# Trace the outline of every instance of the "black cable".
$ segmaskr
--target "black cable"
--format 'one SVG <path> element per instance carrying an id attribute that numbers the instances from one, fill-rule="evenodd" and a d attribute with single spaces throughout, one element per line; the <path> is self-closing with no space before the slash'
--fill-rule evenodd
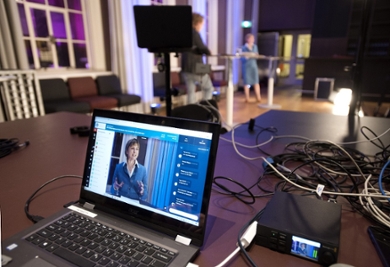
<path id="1" fill-rule="evenodd" d="M 259 144 L 258 139 L 261 134 L 266 131 L 267 132 L 273 133 L 276 134 L 277 132 L 277 128 L 273 127 L 269 127 L 265 128 L 259 126 L 257 127 L 261 128 L 260 132 L 257 134 L 256 139 L 256 145 L 258 145 Z M 270 156 L 272 155 L 267 152 L 263 150 L 259 147 L 256 148 L 262 153 L 268 156 Z"/>
<path id="2" fill-rule="evenodd" d="M 293 170 L 292 169 L 291 174 L 295 173 L 298 169 L 308 164 L 317 162 L 321 161 L 322 162 L 331 162 L 335 164 L 345 172 L 348 177 L 349 177 L 353 184 L 353 186 L 351 189 L 351 193 L 355 188 L 356 193 L 359 193 L 358 188 L 358 186 L 355 180 L 351 174 L 341 165 L 335 161 L 334 160 L 326 159 L 315 159 L 308 161 L 300 165 Z M 288 176 L 287 178 L 289 178 Z"/>
<path id="3" fill-rule="evenodd" d="M 376 146 L 381 149 L 384 149 L 385 147 L 383 143 L 380 138 L 378 138 L 377 134 L 372 130 L 368 127 L 366 126 L 362 126 L 360 129 L 360 131 L 366 139 L 370 141 L 370 142 Z M 365 134 L 363 130 L 366 129 L 373 134 L 380 144 L 381 145 L 379 145 L 372 140 Z"/>
<path id="4" fill-rule="evenodd" d="M 0 139 L 0 158 L 2 158 L 10 154 L 15 151 L 26 147 L 30 144 L 29 141 L 27 141 L 23 143 L 19 143 L 19 139 L 15 138 L 12 138 L 8 139 Z"/>
<path id="5" fill-rule="evenodd" d="M 221 189 L 227 193 L 225 194 L 231 195 L 235 197 L 239 200 L 246 204 L 251 204 L 255 203 L 255 198 L 254 196 L 249 189 L 242 184 L 228 177 L 221 176 L 217 176 L 213 178 L 213 183 Z M 215 181 L 221 179 L 226 180 L 237 185 L 243 189 L 243 191 L 236 192 L 229 189 L 225 186 Z M 249 201 L 245 200 L 243 197 L 249 197 L 253 200 Z M 244 191 L 248 193 L 248 195 L 243 195 L 242 192 L 244 192 Z M 224 194 L 224 193 L 217 190 L 219 193 Z"/>
<path id="6" fill-rule="evenodd" d="M 264 192 L 268 194 L 264 195 L 261 196 L 268 196 L 273 195 L 275 191 L 273 190 L 266 189 L 260 185 L 261 181 L 263 181 L 263 178 L 267 175 L 271 175 L 276 173 L 273 171 L 265 171 L 259 178 L 257 183 L 256 184 L 259 189 Z"/>
<path id="7" fill-rule="evenodd" d="M 256 147 L 260 152 L 271 157 L 273 161 L 273 165 L 280 164 L 283 166 L 295 166 L 300 165 L 293 171 L 281 171 L 292 180 L 307 187 L 315 189 L 318 183 L 323 184 L 330 189 L 325 191 L 344 192 L 359 192 L 359 188 L 364 184 L 365 178 L 361 173 L 374 176 L 370 181 L 371 184 L 375 182 L 375 175 L 378 175 L 383 165 L 390 157 L 390 145 L 384 145 L 382 141 L 377 137 L 378 141 L 374 142 L 364 133 L 364 136 L 382 151 L 374 155 L 367 155 L 358 150 L 348 147 L 341 147 L 326 141 L 302 141 L 289 143 L 285 146 L 284 153 L 273 156 L 258 147 Z M 276 175 L 270 168 L 263 166 L 264 172 L 259 178 L 256 184 L 258 189 L 271 195 L 276 191 L 280 190 L 288 192 L 302 190 L 284 180 L 274 183 L 275 187 L 269 190 L 265 189 L 261 183 L 266 175 Z M 231 195 L 242 201 L 242 198 L 251 197 L 259 197 L 267 195 L 258 196 L 254 194 L 250 195 L 248 193 L 254 186 L 246 187 L 246 188 L 239 183 L 229 178 L 229 182 L 238 185 L 245 190 L 230 191 L 227 185 L 220 187 L 224 192 L 216 191 L 222 194 Z M 358 197 L 344 196 L 351 205 L 352 209 L 373 220 L 368 212 L 366 212 L 358 201 Z M 260 128 L 260 132 L 256 131 L 256 144 L 259 144 L 260 136 L 267 130 L 273 136 L 276 132 L 273 127 L 265 128 L 255 125 L 253 126 Z M 297 176 L 294 172 L 306 165 L 307 167 L 303 169 L 304 173 Z M 323 194 L 331 199 L 336 199 L 338 195 L 330 194 Z M 376 137 L 378 136 L 367 127 L 362 127 L 361 131 L 369 130 Z"/>
<path id="8" fill-rule="evenodd" d="M 249 263 L 254 267 L 258 267 L 257 266 L 253 260 L 249 255 L 243 246 L 241 242 L 241 238 L 243 235 L 245 231 L 254 221 L 258 221 L 263 213 L 265 209 L 266 208 L 264 208 L 257 213 L 256 213 L 254 217 L 245 224 L 240 230 L 238 236 L 237 242 L 240 248 L 240 249 Z"/>
<path id="9" fill-rule="evenodd" d="M 45 218 L 41 217 L 43 216 L 35 215 L 31 215 L 29 212 L 29 206 L 32 201 L 33 200 L 34 200 L 37 193 L 47 185 L 51 183 L 60 179 L 67 178 L 75 178 L 82 179 L 82 176 L 76 175 L 62 175 L 51 179 L 40 186 L 27 200 L 25 204 L 24 210 L 27 217 L 30 220 L 34 223 L 35 223 Z"/>
<path id="10" fill-rule="evenodd" d="M 307 164 L 312 167 L 317 166 L 318 168 L 311 173 L 311 177 L 301 177 L 309 182 L 314 178 L 324 184 L 324 179 L 328 180 L 325 184 L 332 187 L 337 192 L 337 188 L 342 192 L 356 192 L 364 184 L 366 177 L 361 175 L 361 172 L 367 176 L 370 174 L 370 183 L 373 187 L 377 182 L 374 177 L 379 174 L 383 164 L 389 159 L 390 153 L 389 149 L 390 145 L 384 145 L 382 141 L 378 137 L 376 142 L 368 138 L 367 134 L 363 132 L 367 130 L 377 137 L 375 133 L 366 127 L 360 129 L 365 137 L 378 148 L 382 150 L 374 155 L 367 155 L 355 149 L 347 147 L 339 147 L 328 142 L 313 141 L 305 142 L 298 142 L 287 144 L 284 150 L 290 154 L 296 154 L 291 156 L 279 155 L 283 166 L 287 161 L 291 161 L 294 167 L 298 165 L 297 161 L 305 162 L 310 160 L 321 159 L 333 160 L 335 162 L 322 162 L 321 165 L 313 164 Z M 363 216 L 373 221 L 378 222 L 378 220 L 369 212 L 364 209 L 360 202 L 358 197 L 344 196 L 351 205 L 353 211 L 358 212 Z M 275 190 L 280 190 L 281 186 L 283 191 L 290 190 L 294 190 L 294 187 L 287 184 L 283 180 L 275 186 Z M 383 205 L 379 200 L 377 205 L 383 212 L 388 213 L 389 205 Z M 341 174 L 335 174 L 329 171 L 344 172 Z M 329 193 L 328 196 L 332 197 L 336 196 Z M 303 169 L 307 171 L 308 167 Z M 350 179 L 351 183 L 348 182 Z"/>
<path id="11" fill-rule="evenodd" d="M 297 169 L 305 165 L 309 165 L 312 169 L 310 176 L 306 177 L 302 175 L 296 177 L 292 172 L 281 171 L 292 180 L 311 188 L 316 188 L 309 180 L 317 179 L 320 183 L 328 185 L 332 187 L 334 191 L 343 191 L 342 188 L 347 188 L 351 191 L 356 190 L 359 185 L 365 181 L 357 182 L 350 173 L 357 173 L 355 165 L 349 166 L 345 166 L 341 165 L 342 161 L 338 162 L 336 161 L 341 159 L 337 155 L 339 152 L 332 151 L 332 156 L 336 154 L 336 158 L 329 156 L 318 160 L 319 154 L 317 151 L 312 150 L 312 146 L 307 147 L 307 144 L 298 143 L 294 143 L 294 145 L 298 144 L 299 147 L 306 145 L 306 154 L 312 154 L 307 151 L 311 150 L 316 156 L 312 159 L 306 155 L 301 153 L 297 154 L 293 153 L 283 154 L 273 157 L 274 162 L 279 162 L 283 166 L 290 161 L 296 162 L 297 161 L 301 162 L 301 165 Z M 326 167 L 343 171 L 346 174 L 342 176 L 338 175 L 335 177 L 316 164 L 311 163 L 317 161 L 323 161 L 322 164 Z M 275 185 L 275 190 L 289 191 L 294 189 L 294 187 L 282 180 Z M 353 182 L 353 186 L 341 186 L 348 178 Z M 354 149 L 354 155 L 358 155 L 359 158 L 366 158 L 367 156 Z M 374 166 L 369 162 L 361 161 L 360 167 L 367 165 Z M 323 146 L 319 146 L 317 142 L 314 146 L 319 150 L 323 150 Z M 344 157 L 340 160 L 346 160 L 351 161 L 350 157 Z M 292 144 L 287 144 L 287 148 L 292 146 Z M 333 149 L 332 146 L 327 145 L 328 148 Z M 298 151 L 302 151 L 300 147 Z"/>

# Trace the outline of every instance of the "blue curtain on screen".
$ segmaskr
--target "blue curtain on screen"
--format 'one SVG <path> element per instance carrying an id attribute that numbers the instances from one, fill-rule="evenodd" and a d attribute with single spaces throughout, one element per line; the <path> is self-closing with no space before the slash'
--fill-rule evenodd
<path id="1" fill-rule="evenodd" d="M 157 208 L 162 209 L 169 204 L 169 200 L 171 196 L 172 188 L 172 183 L 175 173 L 175 157 L 177 149 L 176 143 L 164 141 L 156 139 L 149 139 L 148 145 L 145 158 L 145 166 L 148 172 L 148 180 L 149 192 L 147 201 L 153 206 Z"/>

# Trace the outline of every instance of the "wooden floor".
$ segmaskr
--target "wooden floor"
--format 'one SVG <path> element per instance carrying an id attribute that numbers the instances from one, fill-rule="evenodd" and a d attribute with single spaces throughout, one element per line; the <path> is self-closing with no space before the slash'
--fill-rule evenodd
<path id="1" fill-rule="evenodd" d="M 333 103 L 323 101 L 319 102 L 312 100 L 314 98 L 302 97 L 300 91 L 293 89 L 286 90 L 275 90 L 273 101 L 274 104 L 279 104 L 282 110 L 313 112 L 332 113 Z M 251 92 L 251 100 L 248 104 L 245 101 L 244 93 L 237 91 L 234 96 L 234 105 L 233 118 L 234 124 L 239 123 L 247 122 L 250 118 L 254 118 L 268 111 L 269 109 L 259 107 L 259 103 L 257 102 L 253 92 Z M 218 104 L 220 112 L 223 118 L 226 118 L 226 98 L 222 97 Z M 261 104 L 267 104 L 267 97 L 266 90 L 261 90 L 262 100 Z"/>
<path id="2" fill-rule="evenodd" d="M 289 86 L 283 87 L 276 87 L 274 92 L 273 103 L 281 106 L 280 110 L 284 110 L 306 112 L 314 112 L 340 115 L 340 111 L 336 110 L 334 104 L 329 101 L 315 101 L 313 95 L 303 95 L 299 87 Z M 251 102 L 247 103 L 245 101 L 244 93 L 238 90 L 234 95 L 234 102 L 233 119 L 234 125 L 241 123 L 248 122 L 250 118 L 254 118 L 268 111 L 269 109 L 259 107 L 259 103 L 255 101 L 255 97 L 254 92 L 251 92 Z M 381 117 L 390 107 L 390 103 L 383 103 L 379 109 L 377 107 L 377 103 L 369 102 L 365 102 L 361 104 L 365 116 L 372 116 L 377 112 Z M 219 110 L 223 119 L 226 119 L 226 98 L 222 95 L 220 100 L 218 103 Z M 261 89 L 261 93 L 262 99 L 261 104 L 267 104 L 267 89 L 264 85 Z M 157 114 L 164 116 L 166 111 L 162 108 Z M 346 115 L 348 111 L 348 107 L 347 106 L 343 113 Z"/>
<path id="3" fill-rule="evenodd" d="M 284 89 L 277 89 L 276 87 L 273 99 L 273 103 L 281 106 L 281 110 L 308 112 L 314 112 L 336 114 L 337 110 L 334 109 L 334 104 L 329 101 L 315 101 L 313 96 L 302 96 L 301 90 L 292 88 Z M 234 95 L 234 105 L 233 118 L 234 124 L 246 122 L 251 118 L 254 118 L 268 111 L 270 109 L 260 108 L 255 100 L 255 96 L 252 91 L 251 94 L 252 102 L 245 103 L 244 93 L 237 91 Z M 373 116 L 377 103 L 366 103 L 368 102 L 362 104 L 363 111 L 366 115 Z M 222 97 L 218 104 L 220 112 L 223 118 L 226 118 L 226 98 Z M 261 88 L 262 104 L 267 104 L 267 92 L 266 88 Z M 388 103 L 382 105 L 378 112 L 380 114 L 384 114 L 390 106 L 390 104 Z"/>

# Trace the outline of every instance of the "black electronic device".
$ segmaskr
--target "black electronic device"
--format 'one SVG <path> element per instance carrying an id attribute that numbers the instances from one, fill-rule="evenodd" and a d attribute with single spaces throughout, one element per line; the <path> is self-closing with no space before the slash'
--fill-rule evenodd
<path id="1" fill-rule="evenodd" d="M 70 133 L 73 134 L 78 134 L 80 136 L 85 136 L 83 137 L 89 136 L 90 130 L 91 129 L 87 126 L 78 126 L 70 128 Z"/>
<path id="2" fill-rule="evenodd" d="M 382 262 L 383 266 L 388 267 L 390 267 L 390 231 L 378 227 L 370 226 L 369 226 L 367 230 L 371 240 Z"/>
<path id="3" fill-rule="evenodd" d="M 171 91 L 170 64 L 170 53 L 172 52 L 176 53 L 180 52 L 191 51 L 192 47 L 192 34 L 193 30 L 192 25 L 192 6 L 137 6 L 133 6 L 138 46 L 141 48 L 147 48 L 149 52 L 159 54 L 163 53 L 164 57 L 165 81 L 165 86 L 166 92 L 165 96 L 166 104 L 166 115 L 171 117 L 172 95 Z M 162 70 L 161 65 L 159 70 Z"/>
<path id="4" fill-rule="evenodd" d="M 339 246 L 341 215 L 341 205 L 316 199 L 306 196 L 301 196 L 283 192 L 276 192 L 273 197 L 267 205 L 263 214 L 259 220 L 255 242 L 258 245 L 266 247 L 280 252 L 289 254 L 313 261 L 317 262 L 322 265 L 328 266 L 337 262 Z"/>
<path id="5" fill-rule="evenodd" d="M 146 48 L 151 52 L 161 53 L 166 52 L 178 52 L 187 51 L 192 48 L 192 10 L 191 6 L 134 6 L 134 14 L 138 46 L 142 48 Z"/>
<path id="6" fill-rule="evenodd" d="M 256 119 L 251 118 L 249 122 L 248 129 L 248 130 L 252 132 L 253 130 L 254 132 L 255 120 Z"/>

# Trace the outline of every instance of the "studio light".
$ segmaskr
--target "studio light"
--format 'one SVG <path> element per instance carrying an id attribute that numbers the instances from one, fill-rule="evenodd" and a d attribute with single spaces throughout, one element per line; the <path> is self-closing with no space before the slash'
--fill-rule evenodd
<path id="1" fill-rule="evenodd" d="M 334 101 L 334 105 L 343 106 L 349 106 L 349 105 L 351 101 L 352 94 L 352 90 L 348 88 L 341 88 L 337 94 Z"/>
<path id="2" fill-rule="evenodd" d="M 161 107 L 161 104 L 159 103 L 153 103 L 151 104 L 150 105 L 150 106 L 152 114 L 157 115 L 158 112 Z"/>
<path id="3" fill-rule="evenodd" d="M 241 22 L 241 27 L 244 28 L 251 28 L 252 26 L 252 22 L 247 20 L 245 20 Z"/>
<path id="4" fill-rule="evenodd" d="M 352 90 L 348 88 L 340 88 L 334 99 L 334 105 L 332 113 L 335 115 L 340 115 L 344 116 L 348 115 L 349 111 L 349 106 L 351 101 L 352 95 Z"/>

